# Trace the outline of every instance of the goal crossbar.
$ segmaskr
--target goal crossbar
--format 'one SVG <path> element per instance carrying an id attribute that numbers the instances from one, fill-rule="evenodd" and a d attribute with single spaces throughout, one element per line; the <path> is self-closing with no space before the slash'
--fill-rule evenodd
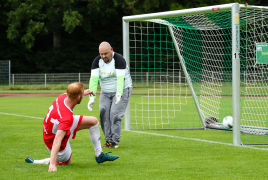
<path id="1" fill-rule="evenodd" d="M 142 21 L 152 19 L 165 18 L 177 16 L 183 16 L 197 14 L 203 13 L 214 12 L 226 11 L 231 10 L 232 6 L 238 3 L 228 3 L 230 4 L 219 5 L 215 5 L 211 6 L 203 7 L 188 9 L 178 10 L 170 11 L 155 13 L 144 14 L 140 15 L 124 16 L 123 18 L 123 22 L 136 21 Z M 241 9 L 242 8 L 247 7 L 244 5 L 240 4 Z M 259 6 L 247 6 L 250 7 L 260 8 Z"/>

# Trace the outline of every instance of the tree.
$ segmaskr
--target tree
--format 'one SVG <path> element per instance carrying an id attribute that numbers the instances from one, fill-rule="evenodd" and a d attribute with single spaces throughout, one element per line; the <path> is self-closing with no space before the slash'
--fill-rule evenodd
<path id="1" fill-rule="evenodd" d="M 0 0 L 0 12 L 1 16 L 0 23 L 0 45 L 1 49 L 0 54 L 0 59 L 7 59 L 12 61 L 12 73 L 53 73 L 76 72 L 90 72 L 91 63 L 98 54 L 98 47 L 101 41 L 107 41 L 111 43 L 117 53 L 122 53 L 122 17 L 125 16 L 121 8 L 115 7 L 113 1 L 109 0 L 76 0 L 71 3 L 60 0 L 38 0 L 34 1 L 26 0 Z M 67 3 L 67 5 L 63 5 L 60 3 Z M 60 41 L 53 41 L 58 38 Z M 79 19 L 79 24 L 76 20 Z"/>
<path id="2" fill-rule="evenodd" d="M 12 10 L 8 14 L 8 23 L 7 38 L 11 40 L 11 41 L 20 38 L 22 43 L 24 43 L 29 50 L 34 46 L 36 35 L 44 35 L 53 32 L 53 47 L 61 47 L 61 35 L 63 30 L 71 34 L 77 26 L 82 26 L 83 16 L 78 12 L 76 8 L 78 3 L 86 3 L 89 12 L 92 5 L 97 6 L 100 0 L 69 0 L 71 1 L 61 0 L 9 0 Z"/>
<path id="3" fill-rule="evenodd" d="M 260 0 L 260 5 L 263 6 L 268 6 L 268 1 L 266 0 Z"/>
<path id="4" fill-rule="evenodd" d="M 119 6 L 122 7 L 125 12 L 130 15 L 134 14 L 135 15 L 139 14 L 152 13 L 164 11 L 168 11 L 170 7 L 170 4 L 175 0 L 164 0 L 166 1 L 160 0 L 142 0 L 144 1 L 138 0 L 114 0 L 114 2 L 115 6 Z"/>
<path id="5" fill-rule="evenodd" d="M 235 2 L 232 0 L 190 0 L 192 1 L 186 0 L 164 0 L 166 1 L 160 0 L 142 0 L 144 1 L 138 0 L 114 0 L 116 6 L 119 6 L 123 8 L 126 13 L 137 15 L 138 14 L 152 13 L 159 12 L 174 10 L 186 9 L 191 8 L 201 7 L 213 5 L 217 5 L 231 3 Z M 237 0 L 236 2 L 240 3 L 241 4 L 245 4 L 247 3 L 253 5 L 259 5 L 260 1 L 261 0 Z M 267 0 L 262 0 L 263 2 Z"/>

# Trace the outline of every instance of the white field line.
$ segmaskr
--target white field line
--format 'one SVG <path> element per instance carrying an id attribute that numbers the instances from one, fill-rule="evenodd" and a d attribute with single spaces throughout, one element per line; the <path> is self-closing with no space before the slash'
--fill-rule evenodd
<path id="1" fill-rule="evenodd" d="M 15 116 L 24 117 L 36 119 L 43 119 L 45 118 L 41 118 L 30 116 L 20 115 L 7 113 L 1 112 L 0 113 L 1 114 Z"/>
<path id="2" fill-rule="evenodd" d="M 159 136 L 167 137 L 170 138 L 174 138 L 187 140 L 194 141 L 203 142 L 215 144 L 219 144 L 224 145 L 232 146 L 234 145 L 230 143 L 226 143 L 214 141 L 204 140 L 195 138 L 191 138 L 176 136 L 162 134 L 152 133 L 140 131 L 129 131 L 132 132 L 144 134 Z M 260 148 L 249 146 L 233 146 L 236 147 L 248 148 L 253 149 L 263 150 L 267 151 L 268 149 L 268 148 Z"/>
<path id="3" fill-rule="evenodd" d="M 216 144 L 226 145 L 228 146 L 232 146 L 234 145 L 230 143 L 225 143 L 214 141 L 204 140 L 195 138 L 191 138 L 176 136 L 161 134 L 145 132 L 141 131 L 137 131 L 131 130 L 132 131 L 127 131 L 130 132 L 144 134 L 158 136 L 166 137 L 170 138 L 174 138 L 186 140 L 202 142 Z M 1 114 L 13 116 L 23 117 L 37 119 L 41 119 L 43 120 L 44 118 L 35 117 L 31 116 L 20 115 L 16 114 L 13 114 L 1 112 L 0 113 Z M 239 147 L 253 149 L 263 150 L 267 151 L 268 149 L 268 148 L 260 148 L 249 146 L 238 146 Z M 237 146 L 233 146 L 235 147 L 237 147 Z"/>

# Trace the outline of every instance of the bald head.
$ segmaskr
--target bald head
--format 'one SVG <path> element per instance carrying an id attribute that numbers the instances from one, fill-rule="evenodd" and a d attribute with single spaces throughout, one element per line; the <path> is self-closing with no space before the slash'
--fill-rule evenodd
<path id="1" fill-rule="evenodd" d="M 109 43 L 104 41 L 105 42 L 102 42 L 99 46 L 99 52 L 101 57 L 105 63 L 109 63 L 112 59 L 113 55 L 113 49 Z"/>
<path id="2" fill-rule="evenodd" d="M 110 44 L 109 43 L 104 41 L 105 42 L 103 42 L 99 45 L 99 49 L 111 49 L 112 48 Z"/>

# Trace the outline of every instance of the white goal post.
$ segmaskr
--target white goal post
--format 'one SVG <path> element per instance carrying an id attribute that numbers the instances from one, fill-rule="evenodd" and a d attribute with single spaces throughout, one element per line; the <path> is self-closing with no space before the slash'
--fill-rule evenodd
<path id="1" fill-rule="evenodd" d="M 123 17 L 123 55 L 129 65 L 133 83 L 133 97 L 129 103 L 126 111 L 124 124 L 125 130 L 136 129 L 193 129 L 198 128 L 205 129 L 212 126 L 222 129 L 227 129 L 222 126 L 222 119 L 227 116 L 233 116 L 233 145 L 241 146 L 241 132 L 267 136 L 268 128 L 268 118 L 266 118 L 268 111 L 267 101 L 268 91 L 268 46 L 265 53 L 265 48 L 268 44 L 268 8 L 232 3 L 228 4 L 188 9 Z M 195 107 L 195 112 L 188 112 L 191 102 Z M 184 118 L 183 122 L 179 122 L 179 118 Z M 198 116 L 199 122 L 195 120 Z M 186 124 L 184 119 L 188 119 Z M 193 113 L 194 118 L 190 117 Z"/>

